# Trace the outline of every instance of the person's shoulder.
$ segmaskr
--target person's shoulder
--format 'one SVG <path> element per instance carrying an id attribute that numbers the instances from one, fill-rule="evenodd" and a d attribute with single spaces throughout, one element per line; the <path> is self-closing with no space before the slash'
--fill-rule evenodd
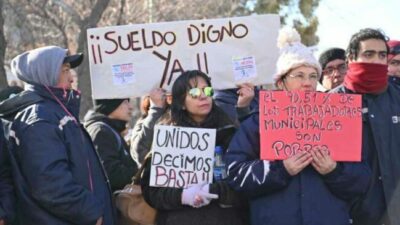
<path id="1" fill-rule="evenodd" d="M 235 88 L 234 89 L 216 90 L 214 93 L 213 98 L 218 102 L 226 102 L 235 105 L 237 101 L 238 97 L 237 90 L 239 89 Z"/>
<path id="2" fill-rule="evenodd" d="M 398 84 L 392 83 L 388 83 L 388 86 L 386 92 L 385 90 L 385 94 L 390 95 L 388 96 L 392 96 L 392 100 L 393 99 L 396 101 L 400 101 L 400 86 Z"/>
<path id="3" fill-rule="evenodd" d="M 90 129 L 92 134 L 94 135 L 103 136 L 113 137 L 115 136 L 114 132 L 117 132 L 113 130 L 115 129 L 113 128 L 105 122 L 103 121 L 96 121 L 90 125 L 91 129 Z"/>
<path id="4" fill-rule="evenodd" d="M 388 84 L 388 91 L 396 92 L 400 92 L 400 85 L 396 83 L 390 82 Z"/>
<path id="5" fill-rule="evenodd" d="M 13 116 L 20 111 L 21 111 L 31 105 L 43 101 L 42 97 L 36 93 L 31 91 L 23 91 L 7 99 L 3 100 L 0 104 L 0 116 L 3 117 Z"/>
<path id="6" fill-rule="evenodd" d="M 250 118 L 254 120 L 256 119 L 258 120 L 260 112 L 259 111 L 259 107 L 258 107 L 254 109 L 253 109 L 249 115 L 248 118 L 249 120 Z"/>
<path id="7" fill-rule="evenodd" d="M 258 107 L 255 109 L 241 122 L 240 127 L 241 128 L 245 128 L 249 129 L 256 128 L 258 129 L 259 123 L 259 109 Z"/>
<path id="8" fill-rule="evenodd" d="M 68 116 L 68 113 L 61 107 L 55 102 L 47 99 L 43 99 L 45 100 L 36 103 L 32 106 L 36 107 L 36 110 L 35 110 L 37 117 L 43 120 L 54 122 L 57 122 L 67 116 Z"/>
<path id="9" fill-rule="evenodd" d="M 58 126 L 69 121 L 75 120 L 75 118 L 69 115 L 59 107 L 56 106 L 56 103 L 46 99 L 42 99 L 42 100 L 27 106 L 22 109 L 16 114 L 15 121 L 23 122 L 27 126 L 33 125 L 38 122 L 44 122 L 52 124 Z"/>

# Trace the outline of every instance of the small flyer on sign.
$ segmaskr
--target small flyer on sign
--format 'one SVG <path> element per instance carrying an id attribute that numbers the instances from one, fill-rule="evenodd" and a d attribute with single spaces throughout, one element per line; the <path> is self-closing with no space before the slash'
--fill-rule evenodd
<path id="1" fill-rule="evenodd" d="M 232 60 L 233 72 L 236 83 L 238 81 L 246 81 L 250 79 L 251 78 L 257 77 L 257 72 L 255 58 L 254 56 L 251 56 L 247 57 L 234 57 Z"/>
<path id="2" fill-rule="evenodd" d="M 112 68 L 113 81 L 114 85 L 121 85 L 130 84 L 134 82 L 135 82 L 135 77 L 133 64 L 132 63 L 129 63 L 125 64 L 113 65 Z"/>

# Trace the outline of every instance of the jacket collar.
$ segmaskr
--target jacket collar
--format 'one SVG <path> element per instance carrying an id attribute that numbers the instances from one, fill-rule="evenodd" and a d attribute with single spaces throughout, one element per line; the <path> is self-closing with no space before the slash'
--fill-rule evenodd
<path id="1" fill-rule="evenodd" d="M 89 110 L 85 116 L 84 118 L 85 124 L 84 122 L 85 127 L 87 127 L 94 123 L 101 121 L 101 122 L 105 123 L 114 129 L 119 133 L 126 129 L 126 127 L 127 121 L 120 120 L 116 119 L 112 119 L 103 114 L 96 112 L 93 110 Z"/>
<path id="2" fill-rule="evenodd" d="M 24 91 L 20 93 L 11 98 L 5 100 L 0 103 L 0 117 L 4 118 L 8 120 L 13 120 L 16 114 L 22 109 L 32 104 L 34 104 L 38 102 L 43 100 L 43 98 L 37 94 L 31 91 Z"/>
<path id="3" fill-rule="evenodd" d="M 397 85 L 400 85 L 400 78 L 398 77 L 392 76 L 388 76 L 389 82 Z"/>
<path id="4" fill-rule="evenodd" d="M 26 88 L 29 92 L 30 91 L 34 92 L 42 97 L 42 98 L 47 99 L 54 102 L 59 105 L 62 109 L 63 107 L 59 104 L 63 104 L 63 106 L 79 121 L 80 98 L 80 93 L 77 91 L 70 89 L 65 89 L 40 85 L 36 85 L 28 84 Z"/>

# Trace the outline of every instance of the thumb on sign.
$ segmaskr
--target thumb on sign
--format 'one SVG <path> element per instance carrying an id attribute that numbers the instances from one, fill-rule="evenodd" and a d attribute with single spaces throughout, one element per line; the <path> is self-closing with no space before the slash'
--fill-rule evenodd
<path id="1" fill-rule="evenodd" d="M 214 199 L 218 199 L 219 196 L 216 194 L 209 193 L 207 192 L 201 191 L 197 194 L 200 196 L 204 198 L 211 199 L 209 200 Z"/>
<path id="2" fill-rule="evenodd" d="M 196 196 L 197 197 L 199 197 L 201 199 L 200 204 L 199 204 L 195 207 L 200 207 L 208 205 L 210 203 L 212 199 L 218 199 L 219 196 L 216 194 L 209 193 L 209 184 L 204 184 L 202 188 L 199 191 Z"/>

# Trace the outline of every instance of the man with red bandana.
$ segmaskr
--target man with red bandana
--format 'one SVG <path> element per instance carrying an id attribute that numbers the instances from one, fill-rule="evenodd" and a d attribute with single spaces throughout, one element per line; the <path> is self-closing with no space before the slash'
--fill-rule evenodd
<path id="1" fill-rule="evenodd" d="M 387 42 L 387 43 L 390 49 L 389 48 L 388 61 L 388 68 L 389 82 L 396 83 L 394 84 L 400 85 L 400 41 L 396 40 L 391 40 Z"/>
<path id="2" fill-rule="evenodd" d="M 389 47 L 386 42 L 388 38 L 378 30 L 366 28 L 361 30 L 352 36 L 346 53 L 348 64 L 348 70 L 345 76 L 343 84 L 330 92 L 362 94 L 362 111 L 363 115 L 362 134 L 362 159 L 367 161 L 372 170 L 371 180 L 366 194 L 353 204 L 352 211 L 353 224 L 357 225 L 400 224 L 400 186 L 398 186 L 400 179 L 400 153 L 399 149 L 400 143 L 400 90 L 391 83 L 389 83 L 387 78 L 388 68 L 387 64 L 388 60 Z"/>

